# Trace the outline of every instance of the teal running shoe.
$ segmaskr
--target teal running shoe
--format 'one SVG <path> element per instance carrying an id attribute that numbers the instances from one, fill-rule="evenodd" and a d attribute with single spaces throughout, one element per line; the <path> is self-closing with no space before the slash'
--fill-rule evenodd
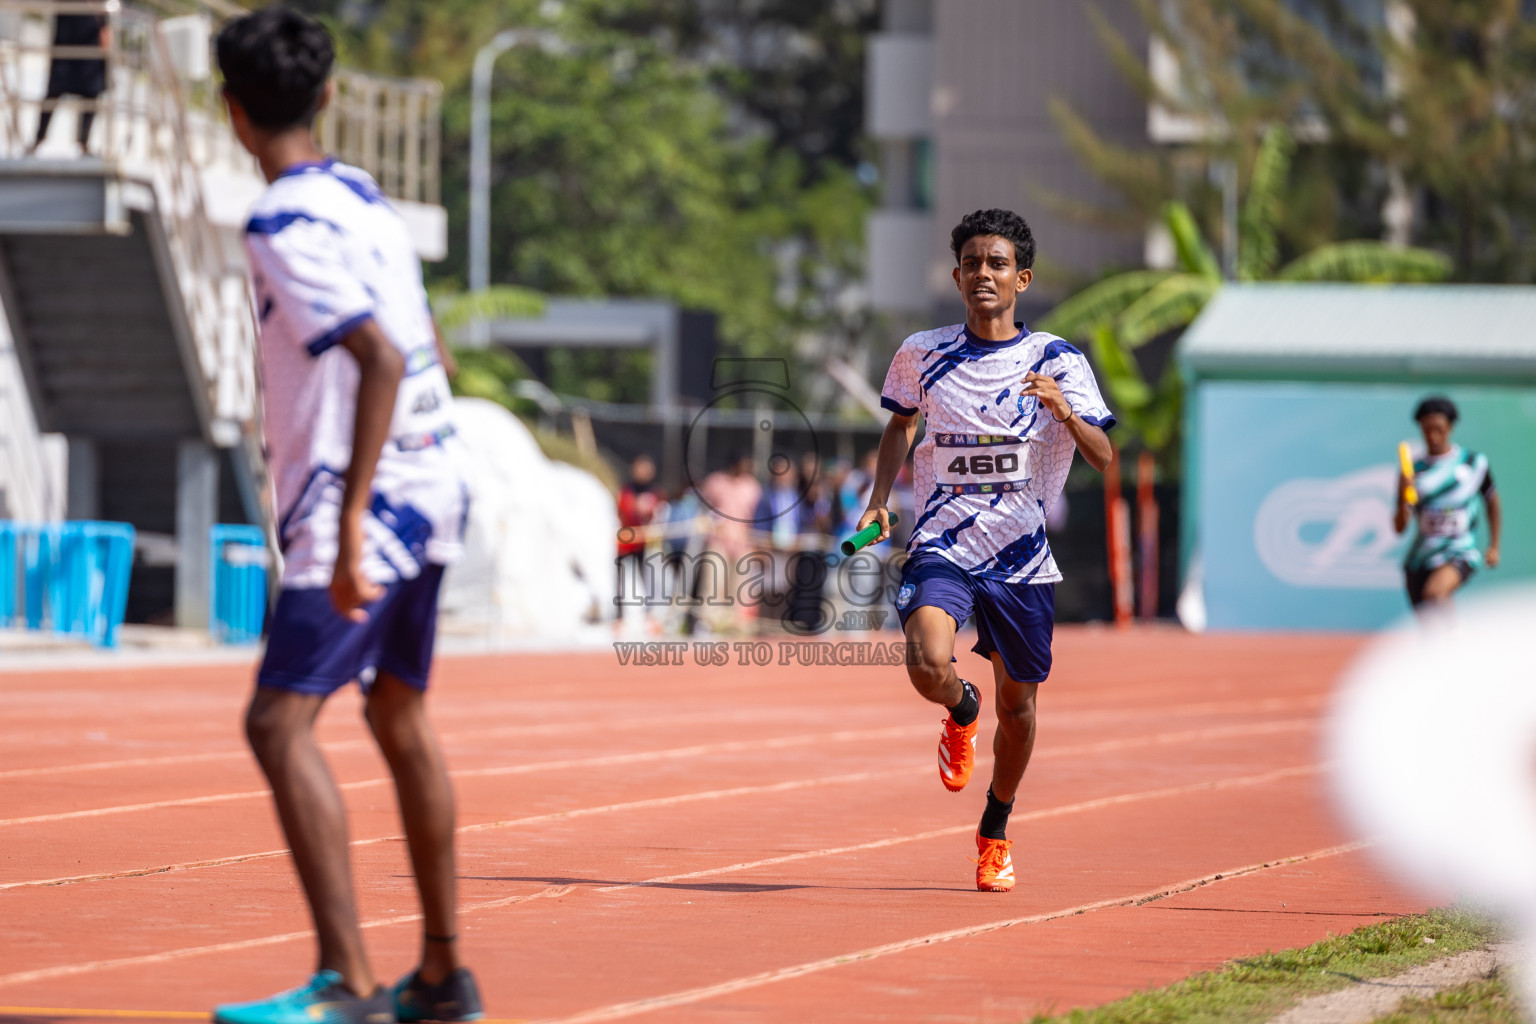
<path id="1" fill-rule="evenodd" d="M 369 997 L 358 996 L 345 986 L 340 975 L 332 970 L 323 970 L 316 973 L 304 986 L 257 1001 L 226 1004 L 216 1007 L 213 1016 L 214 1024 L 396 1024 L 391 993 L 380 985 Z"/>
<path id="2" fill-rule="evenodd" d="M 402 1024 L 415 1024 L 426 1021 L 454 1024 L 479 1020 L 483 1015 L 481 1000 L 473 974 L 466 968 L 460 967 L 435 986 L 424 984 L 415 971 L 400 979 L 393 991 L 395 1017 Z"/>

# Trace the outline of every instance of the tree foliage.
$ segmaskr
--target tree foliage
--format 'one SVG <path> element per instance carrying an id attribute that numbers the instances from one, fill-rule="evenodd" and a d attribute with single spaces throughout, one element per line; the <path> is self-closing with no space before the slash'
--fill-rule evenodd
<path id="1" fill-rule="evenodd" d="M 1408 242 L 1442 249 L 1454 259 L 1456 280 L 1536 281 L 1536 178 L 1527 170 L 1536 159 L 1536 11 L 1527 0 L 1135 0 L 1150 34 L 1179 55 L 1175 80 L 1154 78 L 1133 48 L 1100 17 L 1095 17 L 1107 53 L 1148 101 L 1184 125 L 1205 127 L 1180 145 L 1129 149 L 1108 143 L 1065 104 L 1052 105 L 1063 134 L 1086 165 L 1123 198 L 1113 218 L 1128 229 L 1140 230 L 1170 197 L 1184 202 L 1208 233 L 1215 234 L 1221 219 L 1219 192 L 1206 173 L 1215 161 L 1234 161 L 1245 179 L 1254 176 L 1265 129 L 1272 124 L 1289 125 L 1306 144 L 1292 156 L 1291 173 L 1272 242 L 1245 229 L 1249 244 L 1282 260 L 1340 238 L 1384 237 L 1391 229 L 1382 212 L 1394 195 L 1401 197 Z"/>
<path id="2" fill-rule="evenodd" d="M 1166 203 L 1161 215 L 1177 252 L 1178 270 L 1169 272 L 1140 270 L 1114 275 L 1095 284 L 1055 308 L 1040 325 L 1043 330 L 1068 338 L 1086 341 L 1125 424 L 1142 444 L 1155 451 L 1164 451 L 1176 437 L 1182 394 L 1176 368 L 1170 364 L 1155 387 L 1146 382 L 1134 353 L 1154 338 L 1189 325 L 1220 289 L 1224 281 L 1213 249 L 1201 235 L 1188 206 L 1176 200 Z M 1436 251 L 1391 246 L 1381 242 L 1359 241 L 1325 244 L 1285 265 L 1277 266 L 1276 226 L 1284 214 L 1284 195 L 1295 145 L 1286 128 L 1275 124 L 1265 133 L 1254 161 L 1239 222 L 1240 279 L 1245 280 L 1388 282 L 1445 280 L 1452 272 L 1451 260 Z"/>
<path id="3" fill-rule="evenodd" d="M 696 0 L 305 0 L 333 28 L 348 62 L 382 72 L 432 76 L 443 82 L 443 195 L 452 243 L 449 258 L 429 271 L 439 282 L 462 284 L 466 258 L 470 70 L 475 52 L 501 28 L 542 26 L 565 42 L 556 50 L 527 47 L 508 52 L 497 61 L 492 102 L 492 281 L 551 294 L 653 296 L 718 313 L 726 347 L 751 354 L 788 354 L 803 333 L 840 327 L 852 315 L 843 299 L 860 278 L 863 215 L 873 196 L 855 173 L 857 125 L 862 121 L 862 45 L 875 11 L 875 0 L 763 0 L 725 4 Z M 593 353 L 560 363 L 556 389 L 587 393 L 597 375 L 645 380 L 644 368 L 615 362 L 634 358 Z M 605 388 L 601 397 L 628 400 L 643 397 L 641 388 Z"/>

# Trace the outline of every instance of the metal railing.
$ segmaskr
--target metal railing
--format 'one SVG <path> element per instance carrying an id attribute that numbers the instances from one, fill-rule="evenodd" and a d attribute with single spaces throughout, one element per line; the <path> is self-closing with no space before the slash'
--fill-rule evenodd
<path id="1" fill-rule="evenodd" d="M 50 108 L 41 96 L 49 62 L 56 58 L 101 59 L 107 64 L 108 88 L 100 97 L 64 101 L 97 115 L 86 154 L 99 159 L 125 181 L 150 188 L 166 244 L 202 386 L 195 398 L 212 441 L 228 446 L 252 431 L 255 421 L 255 326 L 242 267 L 228 255 L 217 230 L 206 214 L 200 172 L 183 86 L 162 39 L 156 19 L 142 12 L 125 10 L 114 0 L 61 0 L 57 3 L 39 3 L 34 0 L 0 0 L 0 16 L 17 15 L 15 38 L 0 40 L 0 97 L 4 155 L 14 158 L 28 153 L 32 138 L 22 113 Z M 52 45 L 47 19 L 38 15 L 56 13 L 104 15 L 112 32 L 109 46 L 61 47 Z"/>
<path id="2" fill-rule="evenodd" d="M 115 0 L 0 0 L 0 96 L 6 103 L 0 119 L 8 156 L 19 156 L 32 141 L 27 129 L 36 124 L 36 113 L 62 106 L 98 115 L 89 153 L 109 159 L 124 155 L 118 147 L 139 141 L 110 124 L 132 116 L 141 101 L 122 94 L 142 89 L 140 77 L 157 59 L 147 57 L 143 41 L 162 14 L 195 15 L 204 18 L 212 32 L 223 19 L 244 10 L 226 0 L 145 0 L 154 11 L 126 6 Z M 440 202 L 441 86 L 435 80 L 395 78 L 339 68 L 334 75 L 335 97 L 316 125 L 322 145 L 339 158 L 370 173 L 391 198 L 436 205 Z M 162 40 L 157 47 L 171 73 L 171 83 L 182 107 L 182 131 L 188 160 L 199 169 L 222 168 L 237 173 L 257 174 L 256 165 L 231 133 L 217 81 L 210 74 L 183 74 L 171 63 Z M 45 99 L 49 61 L 55 59 L 106 60 L 109 90 L 97 98 Z M 51 16 L 57 14 L 107 15 L 114 30 L 109 46 L 54 46 L 51 41 Z"/>
<path id="3" fill-rule="evenodd" d="M 322 113 L 317 126 L 322 147 L 343 161 L 369 171 L 388 196 L 434 205 L 440 203 L 440 128 L 441 84 L 433 80 L 391 78 L 341 69 L 334 74 L 336 90 L 330 106 Z"/>

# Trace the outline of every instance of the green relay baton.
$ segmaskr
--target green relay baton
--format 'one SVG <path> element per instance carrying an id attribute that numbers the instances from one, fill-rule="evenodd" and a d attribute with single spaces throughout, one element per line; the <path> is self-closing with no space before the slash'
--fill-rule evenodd
<path id="1" fill-rule="evenodd" d="M 841 551 L 844 556 L 851 556 L 871 543 L 878 537 L 881 531 L 881 524 L 877 520 L 872 522 L 862 530 L 841 542 Z M 896 526 L 899 521 L 899 516 L 891 512 L 888 518 L 889 526 Z"/>

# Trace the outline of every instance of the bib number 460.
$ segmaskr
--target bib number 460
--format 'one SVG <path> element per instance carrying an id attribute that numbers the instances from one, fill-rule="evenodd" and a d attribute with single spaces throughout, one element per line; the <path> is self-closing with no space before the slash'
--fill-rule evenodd
<path id="1" fill-rule="evenodd" d="M 990 454 L 979 454 L 968 456 L 956 456 L 947 467 L 947 473 L 958 475 L 986 475 L 1015 472 L 1019 467 L 1019 459 L 1017 453 L 1002 453 L 995 456 Z"/>

